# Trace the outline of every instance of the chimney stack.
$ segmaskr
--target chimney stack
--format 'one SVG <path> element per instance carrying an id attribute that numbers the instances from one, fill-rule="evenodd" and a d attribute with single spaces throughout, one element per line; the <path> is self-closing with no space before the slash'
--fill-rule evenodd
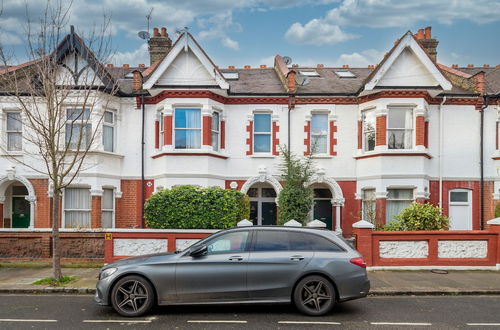
<path id="1" fill-rule="evenodd" d="M 169 37 L 167 33 L 167 29 L 164 27 L 161 28 L 161 34 L 159 29 L 155 27 L 153 30 L 153 34 L 148 41 L 148 46 L 150 57 L 150 66 L 159 60 L 171 49 L 172 45 L 172 41 Z"/>
<path id="2" fill-rule="evenodd" d="M 437 61 L 437 47 L 439 42 L 436 38 L 432 38 L 432 27 L 429 26 L 424 29 L 419 29 L 416 38 L 427 52 L 433 61 Z"/>

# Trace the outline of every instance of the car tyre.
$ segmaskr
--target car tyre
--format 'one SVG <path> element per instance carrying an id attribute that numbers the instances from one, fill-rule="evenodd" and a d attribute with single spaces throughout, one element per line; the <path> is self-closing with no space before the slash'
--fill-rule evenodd
<path id="1" fill-rule="evenodd" d="M 154 291 L 152 286 L 145 278 L 134 275 L 121 278 L 113 287 L 111 294 L 111 303 L 116 312 L 123 316 L 130 317 L 137 317 L 146 314 L 154 306 Z"/>
<path id="2" fill-rule="evenodd" d="M 334 286 L 332 284 L 329 280 L 322 276 L 316 275 L 312 275 L 304 278 L 298 282 L 294 290 L 293 297 L 294 303 L 298 310 L 304 314 L 312 316 L 319 316 L 324 315 L 331 311 L 335 304 L 336 299 Z"/>

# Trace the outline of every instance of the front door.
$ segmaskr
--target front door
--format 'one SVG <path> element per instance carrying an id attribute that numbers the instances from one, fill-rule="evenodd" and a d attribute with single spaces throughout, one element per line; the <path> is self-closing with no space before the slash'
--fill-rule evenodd
<path id="1" fill-rule="evenodd" d="M 313 219 L 316 219 L 326 223 L 327 227 L 326 228 L 330 230 L 332 230 L 332 205 L 330 200 L 315 200 L 314 203 L 314 214 Z"/>
<path id="2" fill-rule="evenodd" d="M 276 194 L 275 190 L 271 187 L 261 187 L 257 185 L 257 187 L 253 186 L 248 190 L 247 194 L 250 198 L 250 218 L 253 222 L 254 225 L 277 225 L 277 215 Z"/>
<path id="3" fill-rule="evenodd" d="M 30 203 L 23 197 L 12 197 L 12 228 L 28 228 L 30 223 Z"/>
<path id="4" fill-rule="evenodd" d="M 450 230 L 472 230 L 472 214 L 471 191 L 466 189 L 452 189 L 449 194 L 449 210 L 450 226 Z"/>

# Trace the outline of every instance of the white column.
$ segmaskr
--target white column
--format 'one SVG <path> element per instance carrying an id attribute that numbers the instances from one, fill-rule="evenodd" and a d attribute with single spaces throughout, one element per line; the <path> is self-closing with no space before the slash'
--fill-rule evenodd
<path id="1" fill-rule="evenodd" d="M 29 229 L 33 229 L 34 227 L 35 211 L 35 207 L 36 197 L 34 196 L 26 196 L 25 199 L 30 202 L 30 220 Z"/>
<path id="2" fill-rule="evenodd" d="M 335 205 L 336 218 L 336 222 L 335 231 L 338 233 L 342 233 L 341 224 L 341 206 L 338 204 Z"/>

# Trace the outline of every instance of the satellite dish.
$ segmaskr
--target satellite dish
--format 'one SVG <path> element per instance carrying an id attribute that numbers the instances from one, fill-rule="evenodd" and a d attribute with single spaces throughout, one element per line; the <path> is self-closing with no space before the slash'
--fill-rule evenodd
<path id="1" fill-rule="evenodd" d="M 146 40 L 150 38 L 150 36 L 149 32 L 145 31 L 139 31 L 138 34 L 139 38 L 144 39 L 142 40 Z"/>
<path id="2" fill-rule="evenodd" d="M 283 62 L 284 61 L 286 65 L 290 65 L 292 62 L 292 58 L 288 56 L 284 56 L 283 58 Z"/>
<path id="3" fill-rule="evenodd" d="M 308 84 L 310 80 L 310 78 L 304 75 L 300 74 L 298 74 L 297 76 L 296 74 L 296 79 L 295 79 L 297 84 L 301 86 L 304 86 Z"/>

